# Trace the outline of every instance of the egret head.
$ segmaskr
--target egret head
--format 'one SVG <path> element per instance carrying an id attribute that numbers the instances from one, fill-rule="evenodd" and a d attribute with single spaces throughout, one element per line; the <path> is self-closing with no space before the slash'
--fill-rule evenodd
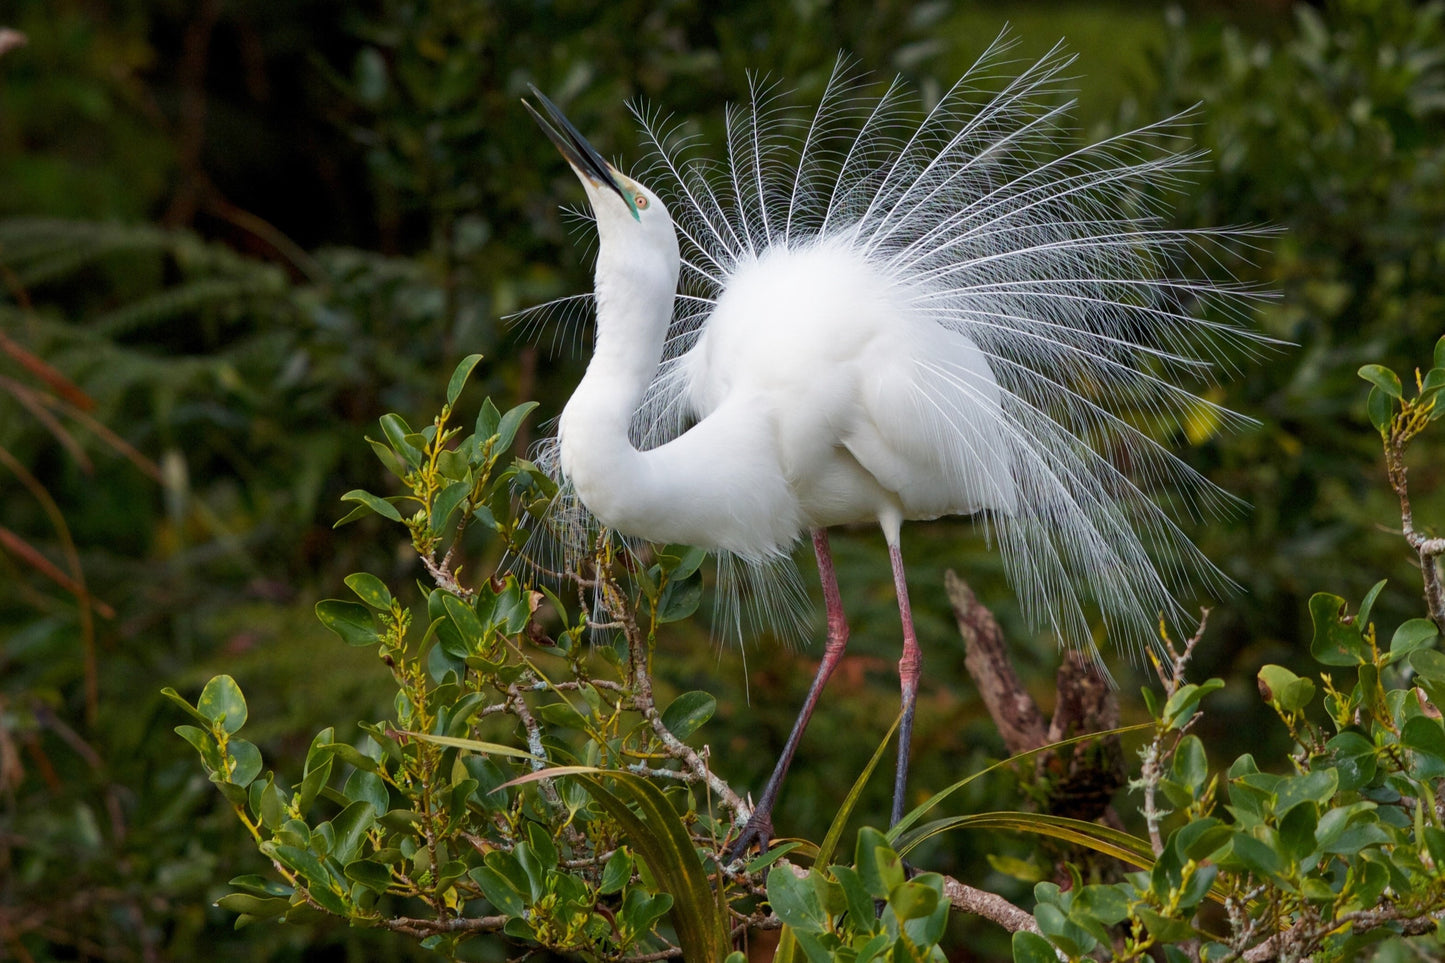
<path id="1" fill-rule="evenodd" d="M 524 99 L 524 104 L 571 166 L 586 190 L 605 248 L 609 240 L 615 240 L 616 245 L 635 252 L 640 247 L 653 248 L 674 259 L 677 255 L 676 235 L 665 205 L 652 191 L 623 174 L 605 160 L 555 105 L 533 85 L 531 89 L 546 115 Z"/>

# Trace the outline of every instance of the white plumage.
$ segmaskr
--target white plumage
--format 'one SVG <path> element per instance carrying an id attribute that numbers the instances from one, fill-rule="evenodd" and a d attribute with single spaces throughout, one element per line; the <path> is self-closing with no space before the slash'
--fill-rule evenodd
<path id="1" fill-rule="evenodd" d="M 713 548 L 746 564 L 775 565 L 811 529 L 829 604 L 829 651 L 814 690 L 820 690 L 846 640 L 823 529 L 840 524 L 876 520 L 890 545 L 904 623 L 906 715 L 918 663 L 897 546 L 902 521 L 977 513 L 997 543 L 1026 613 L 1070 643 L 1091 648 L 1090 604 L 1116 639 L 1136 646 L 1153 638 L 1160 613 L 1183 617 L 1175 593 L 1192 584 L 1215 590 L 1227 582 L 1180 530 L 1176 517 L 1208 515 L 1230 499 L 1159 443 L 1188 419 L 1237 417 L 1187 390 L 1233 350 L 1262 340 L 1239 323 L 1256 291 L 1206 276 L 1216 246 L 1247 232 L 1171 230 L 1153 219 L 1160 193 L 1175 189 L 1199 156 L 1169 149 L 1171 121 L 1070 151 L 1060 145 L 1065 106 L 1050 103 L 1069 58 L 1056 50 L 1009 80 L 999 71 L 1002 41 L 928 111 L 919 110 L 898 81 L 874 96 L 841 62 L 812 113 L 786 110 L 771 87 L 757 86 L 749 106 L 729 110 L 726 155 L 720 162 L 644 115 L 641 120 L 658 159 L 644 176 L 667 200 L 603 162 L 552 104 L 541 98 L 562 133 L 542 122 L 585 184 L 600 239 L 596 275 L 596 337 L 591 364 L 561 418 L 557 452 L 563 477 L 597 521 L 627 536 Z M 776 776 L 777 782 L 817 693 L 813 692 Z M 900 754 L 895 817 L 900 813 L 906 738 Z"/>

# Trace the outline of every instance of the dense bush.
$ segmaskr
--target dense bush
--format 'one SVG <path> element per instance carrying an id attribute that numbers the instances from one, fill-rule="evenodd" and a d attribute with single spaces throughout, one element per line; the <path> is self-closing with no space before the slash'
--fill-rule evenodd
<path id="1" fill-rule="evenodd" d="M 1445 771 L 1445 661 L 1437 647 L 1445 603 L 1437 562 L 1445 543 L 1415 529 L 1405 464 L 1409 445 L 1445 413 L 1445 337 L 1413 392 L 1388 367 L 1368 365 L 1370 419 L 1380 435 L 1408 546 L 1420 557 L 1428 615 L 1399 624 L 1386 647 L 1371 614 L 1387 582 L 1376 583 L 1353 614 L 1338 595 L 1314 595 L 1312 657 L 1332 670 L 1313 679 L 1272 663 L 1258 670 L 1259 694 L 1286 729 L 1291 746 L 1284 774 L 1247 752 L 1219 772 L 1194 728 L 1204 699 L 1225 682 L 1187 683 L 1185 673 L 1205 630 L 1156 661 L 1164 691 L 1143 690 L 1152 730 L 1130 788 L 1141 794 L 1145 836 L 1043 810 L 942 815 L 942 803 L 977 777 L 944 788 L 885 834 L 861 829 L 851 866 L 831 864 L 847 817 L 882 751 L 874 755 L 821 841 L 791 841 L 745 864 L 726 855 L 750 811 L 727 781 L 726 763 L 686 744 L 712 717 L 717 701 L 704 691 L 685 692 L 660 709 L 650 671 L 659 628 L 694 614 L 701 594 L 700 552 L 673 545 L 638 558 L 602 535 L 592 556 L 555 579 L 593 602 L 576 615 L 526 564 L 520 574 L 462 573 L 458 563 L 470 528 L 522 551 L 548 518 L 556 487 L 526 460 L 502 461 L 529 405 L 504 413 L 485 401 L 470 435 L 455 425 L 454 404 L 477 357 L 466 359 L 450 381 L 447 407 L 421 432 L 389 413 L 374 449 L 401 482 L 402 494 L 347 493 L 355 518 L 375 513 L 405 528 L 430 577 L 411 606 L 372 573 L 345 579 L 356 600 L 321 601 L 316 614 L 345 644 L 376 650 L 397 688 L 392 717 L 363 723 L 360 741 L 340 740 L 329 726 L 312 739 L 300 780 L 278 779 L 255 744 L 240 737 L 249 707 L 230 675 L 210 679 L 194 706 L 170 689 L 166 694 L 199 722 L 178 727 L 276 874 L 238 877 L 218 904 L 247 924 L 275 918 L 307 923 L 327 914 L 410 936 L 451 958 L 471 959 L 476 938 L 489 935 L 594 960 L 721 959 L 753 930 L 781 929 L 776 959 L 942 961 L 950 908 L 984 916 L 1010 929 L 1017 963 L 1088 959 L 1187 961 L 1349 959 L 1380 942 L 1415 937 L 1438 949 L 1437 915 L 1445 908 L 1445 829 L 1436 799 Z M 1138 869 L 1095 882 L 1070 863 L 1034 888 L 1033 914 L 936 872 L 908 873 L 901 859 L 924 840 L 989 827 L 1069 842 Z M 1043 746 L 1016 757 L 1020 764 L 1059 747 Z M 1320 694 L 1325 719 L 1309 711 Z"/>

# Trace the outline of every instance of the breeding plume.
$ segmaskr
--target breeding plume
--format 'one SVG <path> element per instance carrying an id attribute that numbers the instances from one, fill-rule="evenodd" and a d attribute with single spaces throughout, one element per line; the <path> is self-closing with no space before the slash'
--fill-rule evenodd
<path id="1" fill-rule="evenodd" d="M 1137 646 L 1155 638 L 1160 612 L 1187 621 L 1176 595 L 1189 588 L 1219 589 L 1226 581 L 1178 528 L 1180 516 L 1209 516 L 1230 500 L 1161 444 L 1189 426 L 1230 422 L 1234 416 L 1189 391 L 1222 361 L 1260 340 L 1241 324 L 1254 294 L 1245 286 L 1209 280 L 1204 267 L 1237 231 L 1180 232 L 1157 224 L 1154 208 L 1200 157 L 1173 149 L 1170 121 L 1077 149 L 1064 148 L 1060 76 L 1071 60 L 1057 49 L 1013 77 L 1004 70 L 998 42 L 934 106 L 924 109 L 898 81 L 875 93 L 841 63 L 814 110 L 787 110 L 775 88 L 757 84 L 750 105 L 728 111 L 726 143 L 717 155 L 639 115 L 657 160 L 639 182 L 608 164 L 539 90 L 534 115 L 584 184 L 599 239 L 595 279 L 596 334 L 591 364 L 561 416 L 555 454 L 565 483 L 600 524 L 631 538 L 704 547 L 719 552 L 728 571 L 773 570 L 810 534 L 827 609 L 827 642 L 818 673 L 777 767 L 734 851 L 768 843 L 772 803 L 814 705 L 843 652 L 849 633 L 829 553 L 828 527 L 877 522 L 888 544 L 902 623 L 901 726 L 892 819 L 902 815 L 912 718 L 921 660 L 910 611 L 899 538 L 903 521 L 973 514 L 999 549 L 1025 612 L 1067 643 L 1091 649 L 1090 612 L 1115 641 Z"/>

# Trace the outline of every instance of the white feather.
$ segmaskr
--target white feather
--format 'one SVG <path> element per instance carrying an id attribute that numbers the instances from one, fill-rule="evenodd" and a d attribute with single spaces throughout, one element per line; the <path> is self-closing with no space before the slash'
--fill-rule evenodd
<path id="1" fill-rule="evenodd" d="M 1178 117 L 1074 151 L 1061 147 L 1065 109 L 1051 102 L 1069 58 L 1056 50 L 992 89 L 1006 44 L 998 41 L 935 106 L 921 112 L 898 81 L 874 95 L 841 60 L 815 111 L 785 110 L 772 87 L 755 85 L 750 105 L 728 110 L 725 158 L 718 162 L 639 113 L 657 160 L 643 177 L 657 192 L 623 179 L 648 205 L 637 216 L 607 187 L 587 186 L 601 240 L 597 270 L 597 334 L 592 364 L 561 418 L 558 462 L 571 488 L 599 522 L 633 538 L 694 544 L 735 557 L 724 568 L 779 566 L 807 529 L 876 520 L 895 544 L 902 520 L 977 513 L 995 539 L 1026 614 L 1068 643 L 1092 650 L 1088 611 L 1095 605 L 1115 640 L 1138 646 L 1154 639 L 1160 612 L 1187 624 L 1176 594 L 1191 585 L 1218 593 L 1228 581 L 1193 545 L 1174 518 L 1213 516 L 1233 501 L 1137 426 L 1175 424 L 1207 407 L 1226 425 L 1243 420 L 1191 393 L 1223 360 L 1264 342 L 1242 322 L 1258 291 L 1207 277 L 1218 245 L 1248 237 L 1247 230 L 1167 230 L 1153 218 L 1161 192 L 1177 188 L 1199 155 L 1168 149 Z M 764 599 L 760 618 L 777 618 L 776 606 Z"/>

